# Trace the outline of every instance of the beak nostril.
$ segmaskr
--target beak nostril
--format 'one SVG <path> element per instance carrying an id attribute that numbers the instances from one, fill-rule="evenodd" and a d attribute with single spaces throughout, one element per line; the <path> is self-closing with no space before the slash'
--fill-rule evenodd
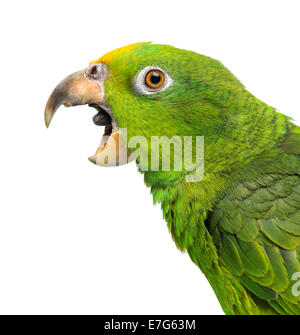
<path id="1" fill-rule="evenodd" d="M 89 74 L 93 75 L 97 74 L 97 66 L 96 65 L 92 65 L 94 66 L 90 67 L 89 72 L 88 70 Z"/>
<path id="2" fill-rule="evenodd" d="M 87 68 L 86 73 L 86 74 L 90 79 L 99 81 L 100 80 L 104 80 L 106 74 L 106 70 L 104 65 L 101 63 L 96 63 L 98 64 L 94 64 Z"/>

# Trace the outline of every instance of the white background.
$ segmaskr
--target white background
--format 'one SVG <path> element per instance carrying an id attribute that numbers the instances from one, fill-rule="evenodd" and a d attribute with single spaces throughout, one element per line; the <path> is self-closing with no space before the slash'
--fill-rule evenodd
<path id="1" fill-rule="evenodd" d="M 92 165 L 87 159 L 97 147 L 102 131 L 91 122 L 94 111 L 86 107 L 59 110 L 49 130 L 44 127 L 43 110 L 48 97 L 55 85 L 66 75 L 87 66 L 88 62 L 117 47 L 140 41 L 171 44 L 177 47 L 193 50 L 221 60 L 246 86 L 254 95 L 285 113 L 299 120 L 299 98 L 300 58 L 299 39 L 300 27 L 299 14 L 300 10 L 299 1 L 128 1 L 11 1 L 0 4 L 1 55 L 1 88 L 0 134 L 1 138 L 0 209 L 0 313 L 45 314 L 133 314 L 153 313 L 160 314 L 223 314 L 218 302 L 205 278 L 187 256 L 176 249 L 163 220 L 159 206 L 153 206 L 151 196 L 134 164 L 117 168 L 103 168 Z"/>

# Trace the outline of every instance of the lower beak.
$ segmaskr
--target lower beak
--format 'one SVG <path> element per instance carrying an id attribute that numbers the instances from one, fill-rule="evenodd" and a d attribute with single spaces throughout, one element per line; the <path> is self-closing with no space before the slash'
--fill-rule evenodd
<path id="1" fill-rule="evenodd" d="M 103 73 L 96 73 L 97 69 L 94 64 L 92 67 L 82 70 L 70 75 L 60 82 L 53 91 L 49 98 L 45 108 L 45 115 L 44 113 L 46 127 L 48 128 L 54 115 L 58 108 L 62 105 L 67 107 L 87 104 L 97 109 L 98 113 L 94 118 L 94 122 L 98 125 L 105 125 L 105 131 L 100 144 L 94 155 L 88 159 L 97 165 L 108 166 L 112 166 L 124 164 L 128 162 L 127 158 L 128 154 L 126 148 L 121 139 L 120 131 L 105 99 L 102 87 L 104 79 Z"/>

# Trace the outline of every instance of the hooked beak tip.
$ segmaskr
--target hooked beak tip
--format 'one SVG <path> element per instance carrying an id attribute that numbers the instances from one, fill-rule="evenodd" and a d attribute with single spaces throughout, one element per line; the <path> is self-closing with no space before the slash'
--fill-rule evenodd
<path id="1" fill-rule="evenodd" d="M 51 97 L 50 97 L 47 104 L 45 108 L 44 117 L 45 125 L 48 129 L 50 124 L 56 109 L 58 108 L 53 109 L 52 107 L 53 105 Z"/>
<path id="2" fill-rule="evenodd" d="M 45 124 L 46 128 L 49 128 L 49 126 L 51 122 L 52 117 L 47 115 L 46 113 L 45 116 Z"/>

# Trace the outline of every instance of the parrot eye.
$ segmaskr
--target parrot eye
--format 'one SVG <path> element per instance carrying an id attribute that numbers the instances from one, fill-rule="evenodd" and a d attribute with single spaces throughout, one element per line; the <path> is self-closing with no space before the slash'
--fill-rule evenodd
<path id="1" fill-rule="evenodd" d="M 164 83 L 165 79 L 164 73 L 162 71 L 158 70 L 150 70 L 146 75 L 145 82 L 148 87 L 153 88 L 157 88 L 161 87 Z"/>
<path id="2" fill-rule="evenodd" d="M 165 71 L 158 67 L 148 66 L 138 73 L 134 79 L 134 88 L 137 93 L 144 94 L 148 95 L 158 93 L 167 88 L 171 86 L 173 82 L 169 75 Z"/>

